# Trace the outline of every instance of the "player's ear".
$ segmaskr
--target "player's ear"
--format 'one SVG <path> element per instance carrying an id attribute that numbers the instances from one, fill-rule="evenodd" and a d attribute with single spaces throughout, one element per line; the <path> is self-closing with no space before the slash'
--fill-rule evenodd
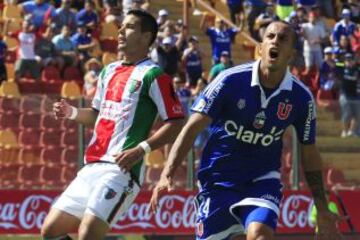
<path id="1" fill-rule="evenodd" d="M 152 38 L 152 33 L 149 31 L 145 32 L 142 33 L 142 37 L 143 41 L 146 41 L 144 42 L 150 43 L 150 42 Z"/>
<path id="2" fill-rule="evenodd" d="M 294 47 L 291 52 L 291 54 L 289 58 L 288 63 L 294 62 L 293 61 L 296 57 L 298 53 L 297 52 L 297 51 Z"/>

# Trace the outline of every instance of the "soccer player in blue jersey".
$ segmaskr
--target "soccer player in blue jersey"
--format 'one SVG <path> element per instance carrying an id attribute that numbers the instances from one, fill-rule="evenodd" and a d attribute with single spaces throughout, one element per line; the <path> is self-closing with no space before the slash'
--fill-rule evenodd
<path id="1" fill-rule="evenodd" d="M 288 71 L 288 64 L 292 57 L 296 40 L 296 34 L 289 24 L 277 20 L 268 26 L 260 47 L 261 59 L 255 62 L 241 65 L 223 71 L 209 84 L 195 102 L 192 109 L 194 112 L 175 141 L 159 181 L 153 192 L 151 206 L 155 211 L 161 194 L 172 189 L 175 171 L 190 149 L 198 133 L 210 125 L 210 137 L 204 149 L 198 172 L 200 191 L 196 198 L 197 206 L 196 235 L 198 240 L 204 239 L 211 240 L 229 239 L 231 234 L 245 230 L 247 234 L 247 240 L 272 240 L 278 219 L 282 185 L 280 181 L 280 159 L 282 147 L 281 137 L 289 124 L 295 127 L 301 146 L 303 168 L 318 211 L 319 239 L 324 240 L 342 239 L 336 227 L 337 217 L 329 212 L 322 179 L 321 159 L 315 144 L 315 104 L 310 91 Z"/>

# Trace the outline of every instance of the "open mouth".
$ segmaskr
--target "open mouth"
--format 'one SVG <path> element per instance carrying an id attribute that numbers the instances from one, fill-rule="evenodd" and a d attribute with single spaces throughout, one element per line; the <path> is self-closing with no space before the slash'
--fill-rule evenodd
<path id="1" fill-rule="evenodd" d="M 269 55 L 272 60 L 274 60 L 278 58 L 279 54 L 278 50 L 274 48 L 271 48 L 269 52 Z"/>

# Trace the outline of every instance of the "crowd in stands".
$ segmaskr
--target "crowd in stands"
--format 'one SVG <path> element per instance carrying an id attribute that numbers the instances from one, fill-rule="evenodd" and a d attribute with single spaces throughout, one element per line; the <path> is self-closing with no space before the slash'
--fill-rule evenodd
<path id="1" fill-rule="evenodd" d="M 184 24 L 182 19 L 175 19 L 167 9 L 158 10 L 157 17 L 159 32 L 156 42 L 150 50 L 149 56 L 163 68 L 173 79 L 174 88 L 180 99 L 186 112 L 190 113 L 191 100 L 222 71 L 238 63 L 233 60 L 232 47 L 240 31 L 248 31 L 254 40 L 261 41 L 266 28 L 272 21 L 281 20 L 286 21 L 294 27 L 298 35 L 296 47 L 297 53 L 291 64 L 291 69 L 312 91 L 320 106 L 335 109 L 340 106 L 343 125 L 342 137 L 346 137 L 360 135 L 359 127 L 360 117 L 360 0 L 341 0 L 342 6 L 336 5 L 334 0 L 221 0 L 228 5 L 230 19 L 234 25 L 229 27 L 223 19 L 203 13 L 199 9 L 195 1 L 190 1 L 195 15 L 201 15 L 200 28 L 207 37 L 211 45 L 211 53 L 204 52 L 201 46 L 200 37 L 189 34 L 189 27 Z M 71 0 L 5 0 L 0 5 L 3 17 L 0 27 L 0 82 L 10 79 L 12 75 L 9 70 L 14 70 L 14 81 L 25 86 L 21 88 L 22 93 L 39 91 L 38 83 L 55 86 L 39 93 L 58 93 L 63 80 L 74 80 L 82 87 L 85 98 L 89 100 L 95 95 L 97 78 L 102 68 L 112 61 L 122 60 L 122 54 L 117 52 L 117 30 L 126 12 L 133 8 L 151 9 L 151 0 L 87 0 L 83 1 Z M 205 130 L 194 143 L 197 160 L 208 134 Z M 206 61 L 211 61 L 212 67 L 205 70 Z M 209 4 L 216 8 L 217 1 L 208 0 Z M 30 92 L 31 85 L 36 86 Z"/>

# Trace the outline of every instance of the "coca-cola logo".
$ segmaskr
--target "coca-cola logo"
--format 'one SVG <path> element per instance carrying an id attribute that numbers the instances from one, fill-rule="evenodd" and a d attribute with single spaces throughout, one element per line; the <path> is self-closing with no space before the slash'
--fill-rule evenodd
<path id="1" fill-rule="evenodd" d="M 140 203 L 134 202 L 130 207 L 128 211 L 121 215 L 119 220 L 113 229 L 120 229 L 118 230 L 126 229 L 134 227 L 138 227 L 143 229 L 154 228 L 168 229 L 169 228 L 177 229 L 180 228 L 194 228 L 195 226 L 196 214 L 195 209 L 193 204 L 194 196 L 189 196 L 185 197 L 180 195 L 166 195 L 160 199 L 159 204 L 158 210 L 155 214 L 150 211 L 150 207 L 148 203 Z M 150 221 L 153 217 L 154 221 Z"/>
<path id="2" fill-rule="evenodd" d="M 313 199 L 305 195 L 290 195 L 282 201 L 281 210 L 281 221 L 278 225 L 278 227 L 295 228 L 304 228 L 309 227 L 313 228 L 314 227 L 309 218 L 313 204 Z"/>
<path id="3" fill-rule="evenodd" d="M 26 229 L 26 230 L 35 228 L 40 229 L 43 222 L 47 214 L 48 206 L 53 202 L 53 198 L 43 195 L 31 195 L 26 198 L 20 203 L 12 202 L 8 202 L 0 204 L 0 228 L 7 229 Z M 42 206 L 46 205 L 47 207 Z"/>

